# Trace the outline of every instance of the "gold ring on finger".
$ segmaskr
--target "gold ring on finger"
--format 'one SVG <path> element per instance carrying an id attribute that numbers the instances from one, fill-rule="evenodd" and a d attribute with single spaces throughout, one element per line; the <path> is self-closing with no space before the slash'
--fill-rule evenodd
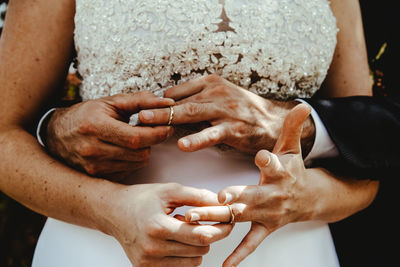
<path id="1" fill-rule="evenodd" d="M 232 208 L 231 205 L 227 204 L 225 205 L 228 207 L 230 214 L 230 219 L 229 223 L 232 224 L 233 224 L 235 220 L 235 216 Z"/>
<path id="2" fill-rule="evenodd" d="M 173 106 L 168 107 L 170 108 L 169 118 L 168 123 L 169 126 L 170 124 L 171 126 L 172 122 L 174 115 L 174 110 Z"/>

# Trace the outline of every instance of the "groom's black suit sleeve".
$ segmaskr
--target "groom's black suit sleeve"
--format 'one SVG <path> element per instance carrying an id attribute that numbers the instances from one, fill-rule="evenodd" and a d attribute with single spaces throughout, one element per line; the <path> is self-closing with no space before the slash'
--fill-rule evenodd
<path id="1" fill-rule="evenodd" d="M 326 128 L 332 140 L 338 148 L 340 155 L 337 159 L 320 160 L 315 163 L 330 170 L 361 179 L 376 179 L 380 181 L 379 191 L 373 203 L 366 209 L 340 222 L 330 225 L 341 267 L 394 267 L 400 266 L 400 224 L 397 219 L 400 209 L 400 97 L 395 98 L 358 96 L 354 97 L 321 100 L 317 99 L 305 99 L 317 112 Z"/>
<path id="2" fill-rule="evenodd" d="M 400 177 L 400 97 L 396 98 L 360 96 L 353 97 L 326 99 L 304 99 L 316 110 L 328 132 L 333 142 L 339 150 L 340 158 L 333 160 L 324 160 L 317 161 L 317 164 L 327 165 L 328 167 L 362 179 L 376 179 L 380 180 Z"/>

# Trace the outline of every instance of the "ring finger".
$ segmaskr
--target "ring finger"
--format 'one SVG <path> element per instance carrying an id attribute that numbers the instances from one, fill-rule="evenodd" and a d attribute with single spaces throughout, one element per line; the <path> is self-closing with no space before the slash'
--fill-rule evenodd
<path id="1" fill-rule="evenodd" d="M 195 123 L 205 121 L 210 121 L 214 120 L 219 117 L 219 113 L 216 106 L 212 103 L 192 103 L 185 103 L 180 105 L 176 105 L 172 107 L 174 112 L 173 118 L 171 122 L 173 125 L 189 123 Z M 167 125 L 170 119 L 171 108 L 163 108 L 161 109 L 143 110 L 139 112 L 139 119 L 143 124 L 156 125 Z"/>

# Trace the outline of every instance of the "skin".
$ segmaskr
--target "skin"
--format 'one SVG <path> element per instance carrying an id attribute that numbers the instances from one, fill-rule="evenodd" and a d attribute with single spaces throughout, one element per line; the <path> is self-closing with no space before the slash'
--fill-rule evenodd
<path id="1" fill-rule="evenodd" d="M 294 101 L 275 101 L 262 98 L 243 89 L 215 75 L 210 75 L 169 89 L 165 92 L 165 96 L 177 100 L 173 124 L 207 122 L 212 126 L 199 133 L 188 136 L 178 141 L 178 145 L 182 151 L 194 151 L 220 143 L 224 143 L 233 146 L 239 150 L 254 154 L 261 149 L 271 150 L 276 142 L 280 132 L 284 118 L 293 107 L 300 102 Z M 359 2 L 355 0 L 346 1 L 332 0 L 331 8 L 336 18 L 339 31 L 337 37 L 338 42 L 328 74 L 317 96 L 324 97 L 342 97 L 356 95 L 372 95 L 372 81 L 370 76 Z M 48 142 L 48 147 L 53 154 L 62 158 L 69 164 L 90 174 L 95 170 L 101 170 L 97 173 L 105 177 L 113 177 L 120 178 L 125 176 L 125 172 L 117 174 L 121 170 L 118 165 L 112 165 L 103 171 L 106 162 L 100 157 L 85 158 L 79 154 L 80 145 L 85 145 L 94 155 L 102 155 L 104 144 L 90 133 L 83 131 L 79 134 L 72 128 L 66 129 L 62 125 L 63 117 L 72 118 L 79 121 L 83 119 L 75 115 L 72 107 L 61 110 L 57 110 L 51 119 L 48 129 L 48 137 L 53 139 Z M 141 122 L 150 125 L 165 125 L 168 121 L 170 108 L 154 110 L 154 114 L 140 112 Z M 309 117 L 305 123 L 302 138 L 303 156 L 307 155 L 312 147 L 315 136 L 315 130 L 313 120 Z M 109 154 L 110 164 L 113 158 L 123 153 L 125 148 L 114 149 L 115 154 Z M 81 142 L 70 142 L 70 136 L 79 136 Z M 141 167 L 137 158 L 131 162 L 133 166 Z M 129 164 L 123 164 L 122 169 L 129 168 Z M 63 132 L 57 129 L 63 127 Z M 110 130 L 107 134 L 112 135 Z"/>
<path id="2" fill-rule="evenodd" d="M 194 123 L 206 121 L 212 125 L 203 131 L 183 138 L 178 141 L 179 148 L 183 151 L 194 151 L 220 143 L 225 143 L 243 151 L 255 153 L 261 149 L 272 150 L 280 133 L 284 119 L 292 108 L 300 102 L 294 101 L 275 101 L 264 99 L 233 84 L 215 75 L 209 75 L 168 89 L 164 95 L 177 101 L 174 110 L 173 124 Z M 331 8 L 336 18 L 339 31 L 337 37 L 337 44 L 330 68 L 321 89 L 317 92 L 317 97 L 342 97 L 358 95 L 372 95 L 372 80 L 369 74 L 368 60 L 359 4 L 357 0 L 343 1 L 331 1 Z M 169 116 L 169 108 L 141 111 L 139 117 L 144 124 L 167 124 Z M 301 140 L 304 155 L 308 154 L 312 147 L 315 136 L 314 124 L 311 118 L 306 119 Z"/>
<path id="3" fill-rule="evenodd" d="M 234 215 L 234 222 L 252 221 L 252 225 L 250 230 L 235 250 L 224 262 L 223 267 L 236 266 L 257 248 L 264 239 L 274 231 L 287 224 L 293 222 L 316 220 L 328 222 L 335 222 L 345 218 L 367 207 L 373 200 L 377 192 L 378 182 L 365 180 L 361 181 L 351 181 L 341 178 L 335 178 L 329 173 L 322 169 L 306 169 L 302 158 L 300 140 L 303 124 L 311 112 L 311 108 L 305 104 L 300 104 L 291 110 L 285 120 L 282 131 L 272 153 L 266 150 L 260 150 L 255 157 L 255 163 L 261 171 L 259 185 L 237 186 L 228 187 L 220 191 L 218 195 L 220 203 L 224 205 L 229 204 Z M 186 220 L 190 222 L 207 221 L 229 222 L 231 218 L 231 211 L 225 206 L 216 206 L 190 209 L 186 214 Z"/>
<path id="4" fill-rule="evenodd" d="M 168 126 L 148 127 L 132 127 L 126 123 L 130 115 L 144 108 L 159 106 L 163 107 L 173 105 L 174 101 L 170 99 L 161 99 L 147 91 L 134 94 L 121 94 L 94 100 L 85 101 L 69 108 L 58 109 L 52 117 L 46 130 L 46 146 L 51 154 L 66 161 L 66 163 L 93 176 L 98 176 L 114 180 L 121 180 L 134 171 L 147 165 L 150 157 L 150 147 L 165 140 L 173 134 L 173 128 Z"/>
<path id="5" fill-rule="evenodd" d="M 61 150 L 49 148 L 55 155 L 60 150 L 59 156 L 74 167 L 92 174 L 94 178 L 66 166 L 50 157 L 27 131 L 27 127 L 39 112 L 44 104 L 63 83 L 73 52 L 73 26 L 74 1 L 19 0 L 11 1 L 0 44 L 0 79 L 2 86 L 2 96 L 0 108 L 0 190 L 32 209 L 47 216 L 99 230 L 112 235 L 120 242 L 131 261 L 138 266 L 168 266 L 173 265 L 194 266 L 199 264 L 209 244 L 226 236 L 231 230 L 231 225 L 201 226 L 182 222 L 182 218 L 170 218 L 165 216 L 175 207 L 181 205 L 218 205 L 216 198 L 211 196 L 210 192 L 174 185 L 142 185 L 126 186 L 95 178 L 100 176 L 113 178 L 121 169 L 103 168 L 98 167 L 112 162 L 125 152 L 131 156 L 129 160 L 137 169 L 146 163 L 148 147 L 161 141 L 170 134 L 170 127 L 134 128 L 124 131 L 110 126 L 124 119 L 120 112 L 124 113 L 121 102 L 110 99 L 103 99 L 56 111 L 49 123 L 48 136 L 61 135 L 59 139 L 47 140 L 49 146 L 57 146 Z M 370 87 L 352 86 L 370 78 L 361 70 L 367 68 L 366 57 L 356 44 L 363 44 L 362 27 L 348 19 L 348 15 L 358 14 L 353 0 L 341 5 L 332 0 L 332 7 L 342 27 L 338 37 L 340 43 L 324 89 L 325 96 L 342 96 L 341 91 L 347 95 L 370 94 Z M 220 119 L 225 137 L 218 139 L 235 144 L 235 132 L 244 133 L 248 143 L 257 144 L 250 152 L 254 153 L 259 148 L 262 131 L 271 138 L 267 145 L 272 148 L 280 133 L 279 126 L 294 103 L 273 102 L 260 104 L 259 99 L 253 96 L 247 96 L 251 101 L 245 106 L 249 111 L 257 109 L 260 115 L 270 112 L 271 122 L 259 125 L 255 140 L 249 128 L 258 123 L 249 119 L 238 126 L 237 122 L 229 122 L 229 118 L 235 118 L 235 102 L 231 102 L 231 112 L 227 118 L 221 115 Z M 132 110 L 137 111 L 144 107 L 155 109 L 154 118 L 159 119 L 166 109 L 157 109 L 163 106 L 168 106 L 171 100 L 148 101 L 152 103 L 143 107 L 135 101 L 127 101 Z M 230 84 L 213 75 L 208 94 L 217 94 L 224 91 Z M 189 147 L 178 145 L 186 151 L 192 151 L 215 143 L 211 134 L 209 139 L 196 143 L 189 138 Z M 80 114 L 99 114 L 96 121 L 86 121 Z M 131 207 L 138 201 L 152 206 L 145 209 Z M 65 120 L 77 124 L 67 129 L 60 128 Z M 356 204 L 363 203 L 371 196 L 367 194 L 359 197 Z M 192 100 L 200 93 L 199 99 L 205 99 L 203 90 L 194 94 L 190 93 Z M 339 51 L 347 51 L 347 55 L 356 56 L 351 61 Z M 344 8 L 350 8 L 349 13 L 343 13 L 343 20 L 339 16 Z M 123 171 L 132 171 L 123 167 L 130 164 L 124 162 L 119 166 Z M 107 149 L 112 150 L 113 157 L 105 158 Z M 183 224 L 189 231 L 176 232 Z M 343 71 L 343 65 L 348 65 L 352 72 Z M 189 117 L 192 105 L 182 102 L 183 107 L 189 107 Z M 182 118 L 186 115 L 177 112 L 175 118 Z M 178 246 L 171 250 L 169 240 Z M 237 88 L 237 98 L 244 92 Z M 131 140 L 121 145 L 120 140 Z M 83 141 L 68 142 L 78 138 Z M 236 141 L 244 136 L 236 135 Z M 151 139 L 154 134 L 161 138 Z M 145 145 L 140 142 L 147 137 Z M 63 139 L 60 145 L 55 140 Z M 156 210 L 148 215 L 147 210 Z M 193 199 L 198 199 L 199 203 L 193 203 Z M 188 190 L 191 194 L 180 193 Z M 314 133 L 307 128 L 305 132 Z M 139 233 L 131 229 L 140 229 Z M 186 97 L 182 94 L 179 99 Z M 198 104 L 198 100 L 192 102 Z"/>
<path id="6" fill-rule="evenodd" d="M 21 0 L 10 2 L 0 44 L 0 77 L 2 97 L 0 107 L 0 190 L 25 206 L 43 215 L 71 223 L 99 230 L 116 238 L 124 249 L 128 257 L 135 266 L 197 266 L 207 252 L 211 243 L 223 238 L 230 233 L 232 225 L 220 224 L 213 226 L 204 226 L 183 222 L 181 218 L 173 218 L 168 216 L 177 206 L 188 205 L 203 206 L 217 204 L 217 195 L 206 190 L 186 187 L 176 184 L 124 185 L 93 177 L 69 167 L 48 155 L 27 129 L 43 105 L 62 84 L 71 60 L 73 49 L 73 31 L 74 1 Z M 144 149 L 139 144 L 147 147 L 162 140 L 170 131 L 169 127 L 147 128 L 139 129 L 122 127 L 114 109 L 129 111 L 138 110 L 144 107 L 157 107 L 169 105 L 172 100 L 159 99 L 146 93 L 130 97 L 122 95 L 79 105 L 86 112 L 88 107 L 95 107 L 94 110 L 105 115 L 99 122 L 107 122 L 106 128 L 114 135 L 103 134 L 95 137 L 117 147 L 123 138 L 129 138 L 127 143 L 132 151 L 132 157 Z M 94 127 L 91 123 L 71 120 L 72 125 L 89 129 L 93 131 L 103 129 Z M 147 137 L 146 142 L 138 142 L 137 136 Z M 79 114 L 78 109 L 74 109 L 75 114 Z M 112 130 L 112 125 L 118 125 Z"/>

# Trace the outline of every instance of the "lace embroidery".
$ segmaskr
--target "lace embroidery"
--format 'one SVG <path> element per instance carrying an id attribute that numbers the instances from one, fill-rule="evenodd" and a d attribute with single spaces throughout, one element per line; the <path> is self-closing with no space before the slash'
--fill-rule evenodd
<path id="1" fill-rule="evenodd" d="M 161 96 L 163 91 L 172 86 L 205 74 L 216 73 L 238 85 L 262 96 L 283 99 L 312 96 L 320 86 L 325 77 L 330 64 L 336 43 L 336 22 L 327 0 L 202 0 L 191 1 L 174 0 L 76 0 L 75 33 L 75 41 L 78 54 L 78 70 L 83 79 L 81 93 L 83 100 L 101 97 L 123 92 L 133 92 L 141 90 L 150 90 Z"/>

